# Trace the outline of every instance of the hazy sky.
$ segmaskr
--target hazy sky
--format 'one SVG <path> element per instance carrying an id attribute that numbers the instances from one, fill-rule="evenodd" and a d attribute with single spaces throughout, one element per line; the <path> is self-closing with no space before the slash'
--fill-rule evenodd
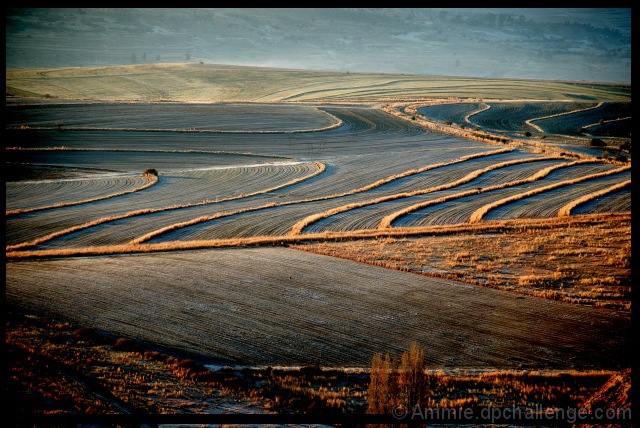
<path id="1" fill-rule="evenodd" d="M 255 9 L 197 9 L 127 8 L 105 9 L 56 8 L 18 9 L 6 11 L 6 64 L 8 68 L 39 67 L 90 66 L 162 62 L 199 62 L 359 72 L 455 75 L 477 77 L 510 77 L 630 83 L 631 75 L 631 9 L 584 8 L 576 9 L 565 8 L 381 9 Z"/>

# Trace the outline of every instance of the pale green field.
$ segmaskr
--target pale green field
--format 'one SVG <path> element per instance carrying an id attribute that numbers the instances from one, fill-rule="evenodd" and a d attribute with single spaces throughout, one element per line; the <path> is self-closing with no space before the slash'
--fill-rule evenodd
<path id="1" fill-rule="evenodd" d="M 357 102 L 370 103 L 409 100 L 446 99 L 451 97 L 513 100 L 520 99 L 534 100 L 599 101 L 630 101 L 631 89 L 630 85 L 614 85 L 579 82 L 474 78 L 397 74 L 325 72 L 204 64 L 148 64 L 104 67 L 89 67 L 42 69 L 6 69 L 6 93 L 14 96 L 96 100 L 224 102 L 234 101 L 251 102 Z"/>

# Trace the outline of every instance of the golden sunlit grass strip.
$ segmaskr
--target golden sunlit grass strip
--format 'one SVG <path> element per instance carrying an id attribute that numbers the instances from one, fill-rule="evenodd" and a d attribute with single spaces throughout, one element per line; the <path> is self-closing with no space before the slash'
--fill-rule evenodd
<path id="1" fill-rule="evenodd" d="M 150 187 L 158 183 L 158 177 L 152 174 L 145 174 L 144 176 L 148 181 L 147 183 L 137 188 L 129 190 L 94 198 L 77 201 L 58 203 L 46 206 L 22 209 L 18 209 L 7 211 L 5 215 L 8 216 L 39 211 L 72 206 L 100 201 L 133 193 L 141 191 Z"/>
<path id="2" fill-rule="evenodd" d="M 303 229 L 311 224 L 328 217 L 344 212 L 362 207 L 404 198 L 421 195 L 448 189 L 467 183 L 477 178 L 481 175 L 492 170 L 519 164 L 546 160 L 563 159 L 555 157 L 544 157 L 546 158 L 519 159 L 497 163 L 471 172 L 461 179 L 441 185 L 409 192 L 398 193 L 377 198 L 371 200 L 353 203 L 334 208 L 326 211 L 309 216 L 295 224 L 288 234 L 294 235 L 302 233 Z M 472 193 L 477 193 L 477 190 L 473 190 Z"/>
<path id="3" fill-rule="evenodd" d="M 416 123 L 428 129 L 482 142 L 495 145 L 498 144 L 507 144 L 512 147 L 519 147 L 533 153 L 544 153 L 551 155 L 566 156 L 569 151 L 573 157 L 584 159 L 596 159 L 596 156 L 580 152 L 558 147 L 538 141 L 518 139 L 514 139 L 503 135 L 495 135 L 485 130 L 465 129 L 451 125 L 441 124 L 431 120 L 418 113 L 417 109 L 425 105 L 424 103 L 416 104 L 408 104 L 399 103 L 391 105 L 385 105 L 382 110 L 397 117 Z M 576 140 L 585 141 L 583 137 L 563 136 L 564 138 Z"/>
<path id="4" fill-rule="evenodd" d="M 469 124 L 474 126 L 476 125 L 469 120 L 471 116 L 473 116 L 488 110 L 492 107 L 488 104 L 484 104 L 483 107 L 480 108 L 468 114 L 464 117 L 464 121 Z"/>
<path id="5" fill-rule="evenodd" d="M 545 177 L 555 170 L 585 163 L 592 163 L 592 161 L 586 160 L 578 160 L 548 167 L 540 170 L 529 177 L 523 179 L 492 186 L 486 187 L 479 189 L 473 189 L 455 194 L 445 196 L 432 200 L 419 203 L 397 211 L 383 218 L 377 228 L 383 229 L 392 227 L 391 224 L 400 217 L 423 208 L 446 202 L 452 200 L 467 196 L 515 186 L 536 181 Z"/>
<path id="6" fill-rule="evenodd" d="M 539 132 L 544 133 L 545 131 L 538 126 L 531 122 L 550 118 L 573 114 L 580 112 L 585 111 L 596 109 L 602 106 L 604 102 L 599 102 L 594 106 L 581 109 L 578 109 L 566 112 L 559 113 L 525 120 L 526 124 L 534 128 Z"/>
<path id="7" fill-rule="evenodd" d="M 576 184 L 585 181 L 599 178 L 623 172 L 631 169 L 630 165 L 612 170 L 585 176 L 548 185 L 543 187 L 531 190 L 495 201 L 480 208 L 472 213 L 470 220 L 470 223 L 474 223 L 481 222 L 483 218 L 489 211 L 506 204 L 512 202 L 565 186 Z"/>
<path id="8" fill-rule="evenodd" d="M 602 190 L 585 195 L 567 204 L 561 208 L 558 212 L 558 217 L 570 216 L 573 209 L 577 206 L 584 203 L 597 198 L 627 187 L 631 185 L 631 180 L 629 180 L 619 183 Z"/>
<path id="9" fill-rule="evenodd" d="M 319 168 L 316 171 L 306 176 L 295 179 L 277 186 L 247 194 L 211 201 L 207 200 L 191 204 L 177 205 L 168 207 L 145 209 L 128 212 L 121 215 L 105 217 L 101 218 L 65 229 L 36 239 L 31 241 L 5 247 L 7 251 L 13 251 L 38 245 L 53 239 L 95 226 L 122 219 L 141 215 L 150 214 L 172 210 L 206 205 L 240 199 L 272 192 L 290 186 L 294 185 L 314 177 L 322 173 L 326 170 L 326 165 L 317 161 L 311 162 Z"/>
<path id="10" fill-rule="evenodd" d="M 401 103 L 382 107 L 382 110 L 392 115 L 402 119 L 416 123 L 428 129 L 473 140 L 480 141 L 494 145 L 510 144 L 511 147 L 522 146 L 524 144 L 517 144 L 512 140 L 503 136 L 494 136 L 484 131 L 479 131 L 456 128 L 452 125 L 440 124 L 426 118 L 422 115 L 418 113 L 417 108 L 422 107 L 425 103 L 406 105 Z M 404 107 L 404 113 L 402 110 Z"/>
<path id="11" fill-rule="evenodd" d="M 630 120 L 632 116 L 626 116 L 628 117 L 624 117 L 613 119 L 607 120 L 603 120 L 600 122 L 598 122 L 586 125 L 581 126 L 581 129 L 586 129 L 597 126 L 614 122 L 626 120 Z"/>
<path id="12" fill-rule="evenodd" d="M 273 203 L 257 207 L 243 209 L 235 211 L 219 213 L 209 216 L 202 216 L 194 219 L 179 223 L 173 224 L 146 234 L 131 241 L 132 244 L 139 244 L 166 233 L 182 228 L 205 222 L 248 212 L 252 212 L 264 209 L 273 208 L 333 199 L 367 191 L 398 179 L 402 178 L 436 168 L 454 164 L 481 157 L 511 152 L 513 149 L 507 148 L 464 156 L 449 162 L 434 164 L 396 174 L 367 185 L 345 192 L 322 197 L 305 199 L 280 203 Z"/>
<path id="13" fill-rule="evenodd" d="M 306 242 L 319 241 L 335 241 L 371 238 L 392 237 L 397 238 L 421 235 L 443 235 L 461 233 L 483 233 L 496 232 L 500 233 L 512 230 L 521 230 L 529 228 L 541 229 L 584 224 L 595 224 L 605 221 L 629 221 L 632 213 L 620 214 L 593 214 L 580 216 L 558 217 L 539 219 L 517 219 L 489 221 L 474 224 L 464 223 L 444 226 L 404 227 L 384 229 L 372 229 L 342 232 L 328 232 L 290 236 L 257 236 L 253 237 L 210 240 L 164 242 L 155 244 L 127 244 L 85 247 L 81 248 L 6 252 L 6 258 L 15 260 L 60 257 L 93 256 L 121 254 L 141 253 L 233 247 L 258 246 L 284 246 Z"/>
<path id="14" fill-rule="evenodd" d="M 245 213 L 257 211 L 265 209 L 290 205 L 300 203 L 300 201 L 293 201 L 289 202 L 285 202 L 280 204 L 272 203 L 256 207 L 252 207 L 233 211 L 221 212 L 211 215 L 198 217 L 187 221 L 172 224 L 162 228 L 153 231 L 134 239 L 129 243 L 132 245 L 138 245 L 156 237 L 170 232 L 176 230 L 201 223 Z"/>

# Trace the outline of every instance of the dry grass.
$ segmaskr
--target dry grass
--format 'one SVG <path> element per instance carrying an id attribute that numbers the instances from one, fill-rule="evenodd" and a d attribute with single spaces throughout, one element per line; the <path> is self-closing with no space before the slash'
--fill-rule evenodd
<path id="1" fill-rule="evenodd" d="M 577 164 L 591 162 L 584 160 L 582 161 L 577 161 L 551 166 L 540 170 L 531 176 L 527 178 L 497 185 L 484 187 L 480 189 L 475 189 L 446 196 L 432 200 L 416 204 L 397 211 L 383 218 L 380 223 L 378 229 L 390 228 L 392 223 L 400 217 L 423 208 L 460 198 L 472 195 L 506 188 L 536 181 L 545 177 L 552 172 L 558 169 L 572 166 Z M 494 164 L 484 169 L 473 172 L 461 180 L 465 180 L 468 176 L 470 181 L 483 173 L 494 169 Z M 518 161 L 513 161 L 500 165 L 507 166 L 504 164 L 518 163 Z M 555 158 L 540 158 L 540 160 L 556 159 Z"/>
<path id="2" fill-rule="evenodd" d="M 437 239 L 447 242 L 451 239 L 471 243 L 457 249 L 471 252 L 473 263 L 483 258 L 472 244 L 478 240 L 470 238 L 497 233 L 503 240 L 527 230 L 545 230 L 572 231 L 600 224 L 630 224 L 631 214 L 596 214 L 576 217 L 491 221 L 473 224 L 465 223 L 448 226 L 413 227 L 341 232 L 333 232 L 288 236 L 259 236 L 247 238 L 222 239 L 206 241 L 172 241 L 155 244 L 131 244 L 51 250 L 11 251 L 4 254 L 7 259 L 27 259 L 145 253 L 213 248 L 256 246 L 288 246 L 368 263 L 397 270 L 425 273 L 424 266 L 432 263 L 425 258 L 417 267 L 411 263 L 416 257 L 411 254 L 413 246 L 406 247 L 399 245 L 392 254 L 387 253 L 379 257 L 372 257 L 367 248 L 375 248 L 398 239 L 419 236 L 430 236 L 434 238 L 412 238 L 412 240 Z M 494 273 L 478 278 L 465 272 L 447 253 L 444 265 L 455 269 L 438 273 L 434 276 L 455 279 L 466 279 L 471 282 L 512 290 L 514 284 L 505 282 L 502 274 Z M 561 256 L 574 256 L 583 261 L 585 252 L 598 254 L 598 263 L 602 260 L 601 248 L 584 249 L 574 243 L 584 241 L 568 237 L 564 240 L 574 244 L 572 251 L 566 246 L 560 246 L 548 260 L 556 260 Z M 535 263 L 539 257 L 540 245 L 534 245 L 534 251 L 522 251 L 522 248 L 532 249 L 531 239 L 523 239 L 504 256 L 531 254 L 529 259 L 522 258 L 522 263 Z M 630 246 L 626 244 L 607 254 L 606 264 L 628 269 Z M 621 306 L 610 302 L 599 302 L 601 306 L 629 307 L 629 286 L 623 286 L 620 293 L 624 297 Z M 563 297 L 557 291 L 538 290 L 533 294 L 556 299 Z M 619 237 L 624 242 L 631 239 L 623 233 Z M 580 301 L 586 300 L 569 298 L 561 300 Z M 435 271 L 430 268 L 426 268 L 427 275 Z M 478 272 L 477 263 L 473 267 L 473 272 Z M 494 248 L 493 244 L 485 243 L 490 249 Z M 626 269 L 624 274 L 627 278 L 630 274 Z M 436 266 L 435 273 L 443 268 Z M 431 250 L 421 247 L 428 254 Z M 479 270 L 487 270 L 485 265 Z"/>
<path id="3" fill-rule="evenodd" d="M 454 124 L 449 125 L 436 122 L 425 117 L 418 113 L 418 108 L 428 105 L 436 104 L 443 101 L 436 102 L 424 100 L 426 102 L 418 103 L 403 103 L 387 104 L 380 108 L 388 113 L 403 119 L 420 125 L 426 128 L 445 133 L 483 142 L 494 145 L 499 144 L 508 145 L 515 148 L 521 148 L 535 154 L 545 154 L 555 156 L 566 156 L 568 151 L 573 158 L 596 160 L 597 156 L 587 154 L 580 152 L 554 146 L 554 145 L 528 139 L 517 139 L 511 138 L 501 135 L 494 134 L 485 130 L 475 130 L 467 128 L 462 128 Z M 478 101 L 478 98 L 469 100 L 451 99 L 448 102 L 461 102 Z M 563 139 L 572 140 L 581 140 L 586 141 L 586 139 L 578 137 L 563 136 Z M 611 159 L 607 162 L 621 165 L 625 162 L 619 162 Z M 485 110 L 479 110 L 471 114 L 476 114 Z M 498 101 L 505 102 L 506 98 Z"/>
<path id="4" fill-rule="evenodd" d="M 294 225 L 288 234 L 292 235 L 300 234 L 304 228 L 315 222 L 339 213 L 367 206 L 390 201 L 439 191 L 452 188 L 469 182 L 477 178 L 484 173 L 495 169 L 534 161 L 554 159 L 556 158 L 540 158 L 538 159 L 520 159 L 493 164 L 485 168 L 474 171 L 462 178 L 443 185 L 433 187 L 409 192 L 398 193 L 366 201 L 344 205 L 309 216 Z M 434 165 L 433 168 L 457 163 L 472 158 L 482 157 L 485 154 L 479 154 L 465 157 L 445 164 Z M 470 192 L 457 194 L 455 197 L 447 197 L 446 200 L 477 193 L 479 192 L 475 190 Z M 436 203 L 445 202 L 439 199 Z M 507 148 L 506 152 L 511 151 Z"/>
<path id="5" fill-rule="evenodd" d="M 555 222 L 551 218 L 541 229 L 542 223 L 516 222 L 511 229 L 475 230 L 470 227 L 465 232 L 448 235 L 436 235 L 395 239 L 384 238 L 343 242 L 306 243 L 294 246 L 298 249 L 344 258 L 400 270 L 433 276 L 460 280 L 468 283 L 504 289 L 557 300 L 619 309 L 628 311 L 630 307 L 631 285 L 631 215 L 589 216 L 594 221 L 584 221 L 587 217 L 574 217 L 572 222 Z"/>
<path id="6" fill-rule="evenodd" d="M 294 179 L 280 185 L 254 192 L 212 201 L 207 200 L 196 203 L 170 206 L 166 207 L 137 210 L 128 212 L 120 215 L 104 217 L 59 231 L 47 235 L 28 242 L 7 246 L 6 251 L 11 252 L 35 246 L 59 237 L 75 232 L 121 219 L 160 212 L 224 202 L 241 199 L 262 194 L 273 192 L 280 189 L 294 185 L 314 177 L 322 173 L 326 170 L 326 165 L 320 162 L 314 161 L 313 163 L 318 169 L 312 173 L 305 176 Z M 133 245 L 142 242 L 160 234 L 165 232 L 162 228 L 161 231 L 156 231 L 134 240 Z M 266 208 L 260 207 L 226 214 L 227 215 L 232 215 L 243 212 Z M 195 224 L 202 221 L 210 220 L 210 218 L 199 218 L 194 220 Z M 170 231 L 182 226 L 169 226 Z M 213 218 L 224 217 L 224 213 Z"/>
<path id="7" fill-rule="evenodd" d="M 223 212 L 208 216 L 202 216 L 183 222 L 173 224 L 153 231 L 129 241 L 131 245 L 137 245 L 164 234 L 181 228 L 243 213 L 258 211 L 265 209 L 302 203 L 331 199 L 366 191 L 401 178 L 443 166 L 454 164 L 481 157 L 510 152 L 514 149 L 503 149 L 463 156 L 450 162 L 432 165 L 394 175 L 362 187 L 338 194 L 274 204 L 270 204 L 227 212 Z M 65 235 L 92 227 L 126 218 L 166 211 L 230 201 L 268 193 L 296 184 L 314 177 L 320 174 L 326 170 L 326 165 L 316 161 L 312 163 L 318 167 L 317 171 L 304 177 L 296 179 L 275 187 L 243 195 L 211 201 L 203 201 L 198 203 L 178 205 L 160 208 L 131 211 L 122 215 L 105 217 L 49 234 L 28 242 L 7 246 L 5 251 L 12 252 L 35 246 Z M 63 255 L 68 253 L 59 253 Z"/>
<path id="8" fill-rule="evenodd" d="M 11 409 L 18 414 L 165 414 L 210 412 L 217 408 L 236 408 L 240 411 L 250 412 L 255 407 L 262 413 L 267 412 L 260 400 L 226 393 L 213 382 L 194 383 L 193 379 L 200 366 L 187 358 L 170 356 L 154 351 L 146 351 L 129 339 L 104 336 L 94 330 L 40 316 L 15 314 L 9 316 L 6 345 L 7 355 L 7 389 L 13 393 L 9 397 L 15 406 Z M 130 343 L 128 347 L 121 346 L 126 342 Z"/>
<path id="9" fill-rule="evenodd" d="M 38 315 L 9 312 L 6 327 L 6 356 L 8 404 L 15 414 L 31 415 L 175 414 L 203 414 L 223 411 L 250 413 L 336 413 L 365 414 L 367 403 L 368 369 L 353 370 L 333 369 L 308 366 L 297 368 L 233 368 L 211 371 L 189 356 L 154 349 L 152 345 L 135 342 L 125 338 L 114 338 L 75 324 Z M 442 408 L 491 406 L 499 408 L 522 406 L 533 408 L 581 407 L 595 398 L 603 399 L 601 393 L 619 373 L 609 370 L 524 371 L 520 370 L 457 371 L 426 370 L 429 398 L 425 406 Z"/>
<path id="10" fill-rule="evenodd" d="M 470 219 L 470 223 L 476 223 L 482 221 L 483 217 L 491 210 L 503 205 L 548 191 L 562 187 L 567 186 L 589 180 L 607 176 L 630 170 L 632 166 L 627 166 L 608 171 L 584 176 L 569 180 L 563 181 L 524 192 L 505 198 L 499 200 L 486 205 L 473 212 Z"/>
<path id="11" fill-rule="evenodd" d="M 631 180 L 628 180 L 621 183 L 616 184 L 600 191 L 595 192 L 588 194 L 569 203 L 561 208 L 558 213 L 559 217 L 567 216 L 571 216 L 571 211 L 577 206 L 581 204 L 600 197 L 604 196 L 608 194 L 627 187 L 631 186 Z"/>
<path id="12" fill-rule="evenodd" d="M 280 203 L 274 203 L 228 212 L 224 212 L 209 216 L 203 216 L 183 222 L 173 224 L 146 234 L 131 241 L 130 244 L 140 244 L 163 234 L 186 227 L 217 219 L 236 215 L 248 212 L 253 212 L 269 208 L 280 207 L 298 204 L 332 199 L 363 192 L 370 190 L 398 179 L 439 167 L 466 161 L 472 159 L 511 151 L 511 149 L 504 149 L 465 156 L 447 163 L 441 163 L 403 172 L 355 189 L 342 193 L 329 195 L 317 198 L 310 198 Z M 295 224 L 289 234 L 294 235 L 299 234 L 304 226 L 303 221 Z M 327 167 L 322 164 L 322 172 Z M 317 214 L 308 218 L 313 218 L 322 214 Z M 301 230 L 296 233 L 297 227 Z"/>
<path id="13" fill-rule="evenodd" d="M 540 120 L 572 114 L 580 112 L 585 111 L 591 110 L 599 108 L 603 105 L 603 102 L 598 102 L 595 106 L 589 107 L 582 109 L 578 109 L 566 112 L 559 113 L 540 117 L 525 120 L 526 124 L 536 129 L 539 133 L 544 133 L 544 130 L 531 122 L 535 121 Z"/>

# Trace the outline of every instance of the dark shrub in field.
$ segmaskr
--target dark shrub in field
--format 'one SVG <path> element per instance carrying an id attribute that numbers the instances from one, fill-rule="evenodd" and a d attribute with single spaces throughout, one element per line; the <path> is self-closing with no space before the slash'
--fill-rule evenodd
<path id="1" fill-rule="evenodd" d="M 133 340 L 125 338 L 121 338 L 117 339 L 113 346 L 113 349 L 119 351 L 131 351 L 135 350 L 135 343 Z"/>
<path id="2" fill-rule="evenodd" d="M 157 170 L 152 168 L 147 168 L 143 173 L 144 177 L 145 176 L 149 175 L 158 176 L 158 174 Z"/>
<path id="3" fill-rule="evenodd" d="M 606 144 L 603 140 L 596 138 L 595 138 L 590 141 L 590 145 L 593 147 L 605 147 L 606 145 Z"/>
<path id="4" fill-rule="evenodd" d="M 75 330 L 73 334 L 76 340 L 86 340 L 94 338 L 96 338 L 97 332 L 96 334 L 95 330 L 87 327 L 83 327 L 76 330 Z"/>

